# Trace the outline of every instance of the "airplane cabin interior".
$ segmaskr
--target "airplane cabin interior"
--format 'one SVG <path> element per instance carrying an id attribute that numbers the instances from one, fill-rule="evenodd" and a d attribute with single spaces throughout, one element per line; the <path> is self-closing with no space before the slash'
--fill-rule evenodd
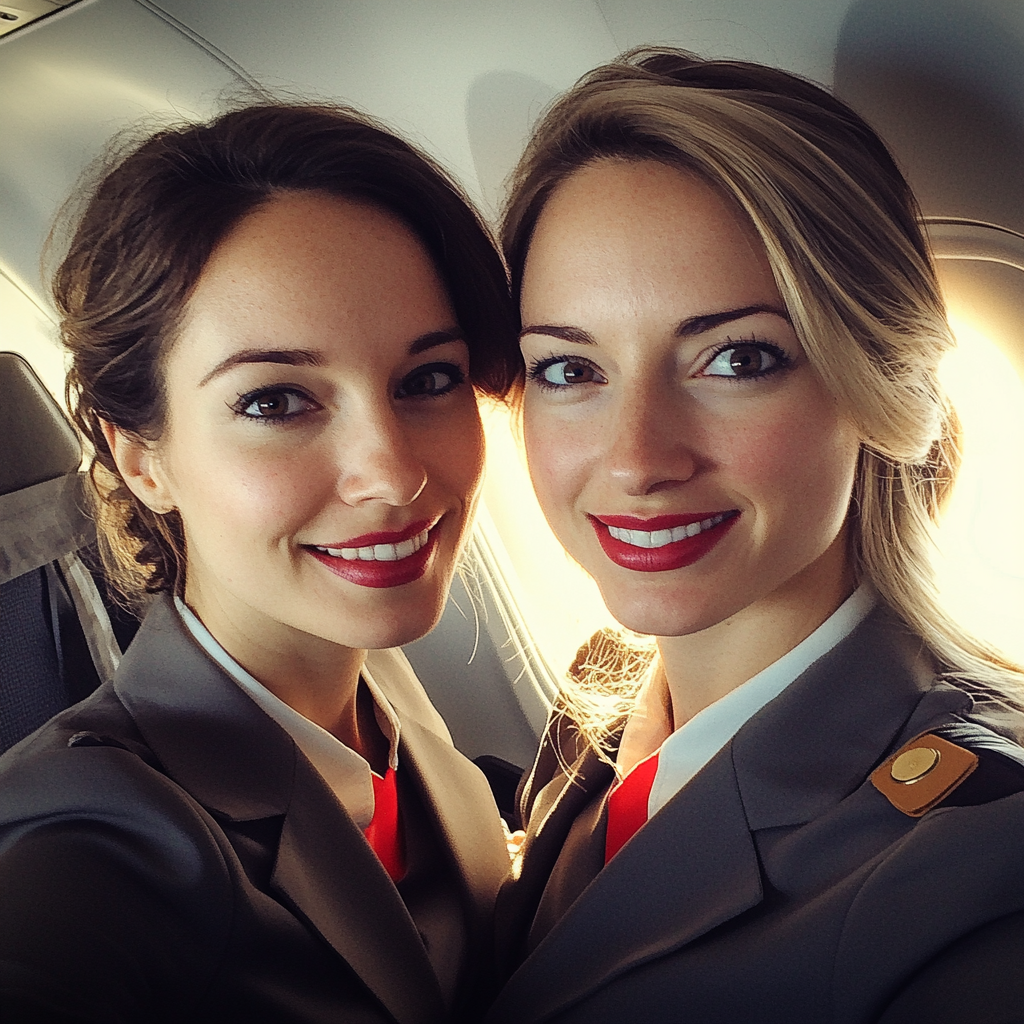
<path id="1" fill-rule="evenodd" d="M 64 370 L 46 278 L 61 237 L 49 235 L 58 213 L 76 202 L 76 186 L 108 150 L 161 126 L 209 116 L 250 96 L 339 100 L 369 112 L 423 147 L 455 175 L 487 217 L 497 220 L 505 181 L 538 114 L 585 71 L 640 43 L 666 43 L 704 55 L 754 60 L 788 69 L 834 90 L 881 132 L 920 199 L 959 347 L 943 368 L 967 436 L 963 479 L 940 531 L 935 552 L 943 599 L 957 618 L 1017 661 L 1024 660 L 1024 246 L 1024 8 L 1017 0 L 382 0 L 367 4 L 345 0 L 0 0 L 0 512 L 0 749 L 5 749 L 113 674 L 134 624 L 108 597 L 95 559 L 93 527 L 80 509 L 82 450 L 64 410 Z M 486 765 L 500 802 L 509 807 L 518 771 L 529 766 L 561 673 L 588 636 L 611 621 L 590 578 L 559 548 L 532 496 L 514 414 L 493 403 L 483 408 L 488 450 L 483 500 L 459 577 L 439 626 L 406 652 L 462 752 Z"/>

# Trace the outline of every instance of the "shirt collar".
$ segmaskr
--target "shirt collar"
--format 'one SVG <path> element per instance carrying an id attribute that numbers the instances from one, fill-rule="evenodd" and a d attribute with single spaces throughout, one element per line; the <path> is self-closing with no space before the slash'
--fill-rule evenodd
<path id="1" fill-rule="evenodd" d="M 286 731 L 324 779 L 344 808 L 361 829 L 368 827 L 373 817 L 374 806 L 372 772 L 366 760 L 327 731 L 303 716 L 277 697 L 229 655 L 190 608 L 177 595 L 173 601 L 182 621 L 195 640 L 210 657 L 264 712 Z M 376 719 L 389 744 L 389 766 L 397 770 L 400 735 L 400 724 L 397 714 L 365 666 L 360 674 L 373 699 Z"/>
<path id="2" fill-rule="evenodd" d="M 834 613 L 803 641 L 769 666 L 697 714 L 666 739 L 660 748 L 658 769 L 648 803 L 649 816 L 654 814 L 695 776 L 750 718 L 781 693 L 800 675 L 853 631 L 867 616 L 877 604 L 877 595 L 870 583 L 864 581 Z"/>

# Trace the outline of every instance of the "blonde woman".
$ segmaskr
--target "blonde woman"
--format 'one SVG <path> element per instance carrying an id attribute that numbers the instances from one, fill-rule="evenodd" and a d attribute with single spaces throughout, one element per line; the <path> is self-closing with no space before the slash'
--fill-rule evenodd
<path id="1" fill-rule="evenodd" d="M 940 358 L 953 345 L 913 196 L 881 141 L 852 111 L 817 87 L 778 70 L 657 50 L 635 52 L 587 76 L 543 118 L 514 177 L 502 235 L 521 311 L 525 440 L 534 485 L 549 522 L 570 554 L 594 576 L 611 611 L 625 627 L 657 638 L 649 664 L 606 637 L 580 652 L 520 800 L 527 831 L 521 862 L 498 904 L 509 981 L 487 1019 L 496 1022 L 739 1022 L 998 1021 L 1024 1019 L 1019 953 L 1024 945 L 1024 761 L 1020 672 L 951 623 L 936 603 L 928 562 L 929 532 L 957 475 L 957 424 L 936 380 Z"/>

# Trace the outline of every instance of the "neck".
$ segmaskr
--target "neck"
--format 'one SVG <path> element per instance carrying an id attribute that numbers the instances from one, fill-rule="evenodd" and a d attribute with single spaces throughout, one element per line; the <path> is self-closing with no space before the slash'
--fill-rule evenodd
<path id="1" fill-rule="evenodd" d="M 698 632 L 683 636 L 658 638 L 663 684 L 671 710 L 671 727 L 673 731 L 788 653 L 822 624 L 855 589 L 855 581 L 847 559 L 845 541 L 842 537 L 816 562 L 774 592 L 744 608 L 728 618 Z"/>
<path id="2" fill-rule="evenodd" d="M 372 710 L 372 698 L 359 700 L 359 680 L 367 651 L 348 648 L 281 623 L 264 619 L 256 622 L 251 614 L 239 615 L 219 601 L 207 600 L 200 588 L 186 588 L 185 601 L 214 638 L 235 661 L 279 699 L 309 720 L 320 726 L 372 763 L 378 761 L 382 738 Z"/>

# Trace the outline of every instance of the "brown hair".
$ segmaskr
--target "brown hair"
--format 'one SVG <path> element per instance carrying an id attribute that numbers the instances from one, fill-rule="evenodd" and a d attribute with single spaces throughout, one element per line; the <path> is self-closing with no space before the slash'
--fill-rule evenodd
<path id="1" fill-rule="evenodd" d="M 931 647 L 946 673 L 1019 698 L 1021 678 L 1004 657 L 966 634 L 944 614 L 937 601 L 930 558 L 932 529 L 955 480 L 960 460 L 959 423 L 937 379 L 940 358 L 954 345 L 913 194 L 881 139 L 855 112 L 821 88 L 787 72 L 745 62 L 704 60 L 679 50 L 639 48 L 591 72 L 552 105 L 537 127 L 513 176 L 503 221 L 502 241 L 518 300 L 532 233 L 548 199 L 580 167 L 603 159 L 654 160 L 697 175 L 744 212 L 760 237 L 796 331 L 813 367 L 861 432 L 862 444 L 851 511 L 854 567 Z M 593 703 L 571 679 L 567 684 L 584 724 L 595 738 L 628 710 L 637 686 L 636 679 Z M 524 386 L 520 365 L 515 390 Z"/>
<path id="2" fill-rule="evenodd" d="M 156 514 L 135 498 L 119 477 L 101 428 L 101 420 L 152 441 L 161 435 L 165 412 L 160 366 L 194 288 L 215 246 L 239 220 L 281 191 L 312 191 L 371 203 L 399 217 L 423 243 L 441 275 L 470 349 L 470 378 L 482 391 L 501 397 L 511 385 L 517 344 L 505 268 L 488 231 L 457 184 L 428 157 L 369 118 L 349 108 L 325 105 L 260 104 L 226 113 L 209 122 L 164 129 L 109 166 L 89 198 L 52 285 L 64 343 L 73 356 L 66 389 L 74 420 L 94 449 L 92 472 L 104 559 L 113 582 L 132 603 L 144 593 L 175 589 L 184 581 L 184 540 L 179 513 Z"/>

